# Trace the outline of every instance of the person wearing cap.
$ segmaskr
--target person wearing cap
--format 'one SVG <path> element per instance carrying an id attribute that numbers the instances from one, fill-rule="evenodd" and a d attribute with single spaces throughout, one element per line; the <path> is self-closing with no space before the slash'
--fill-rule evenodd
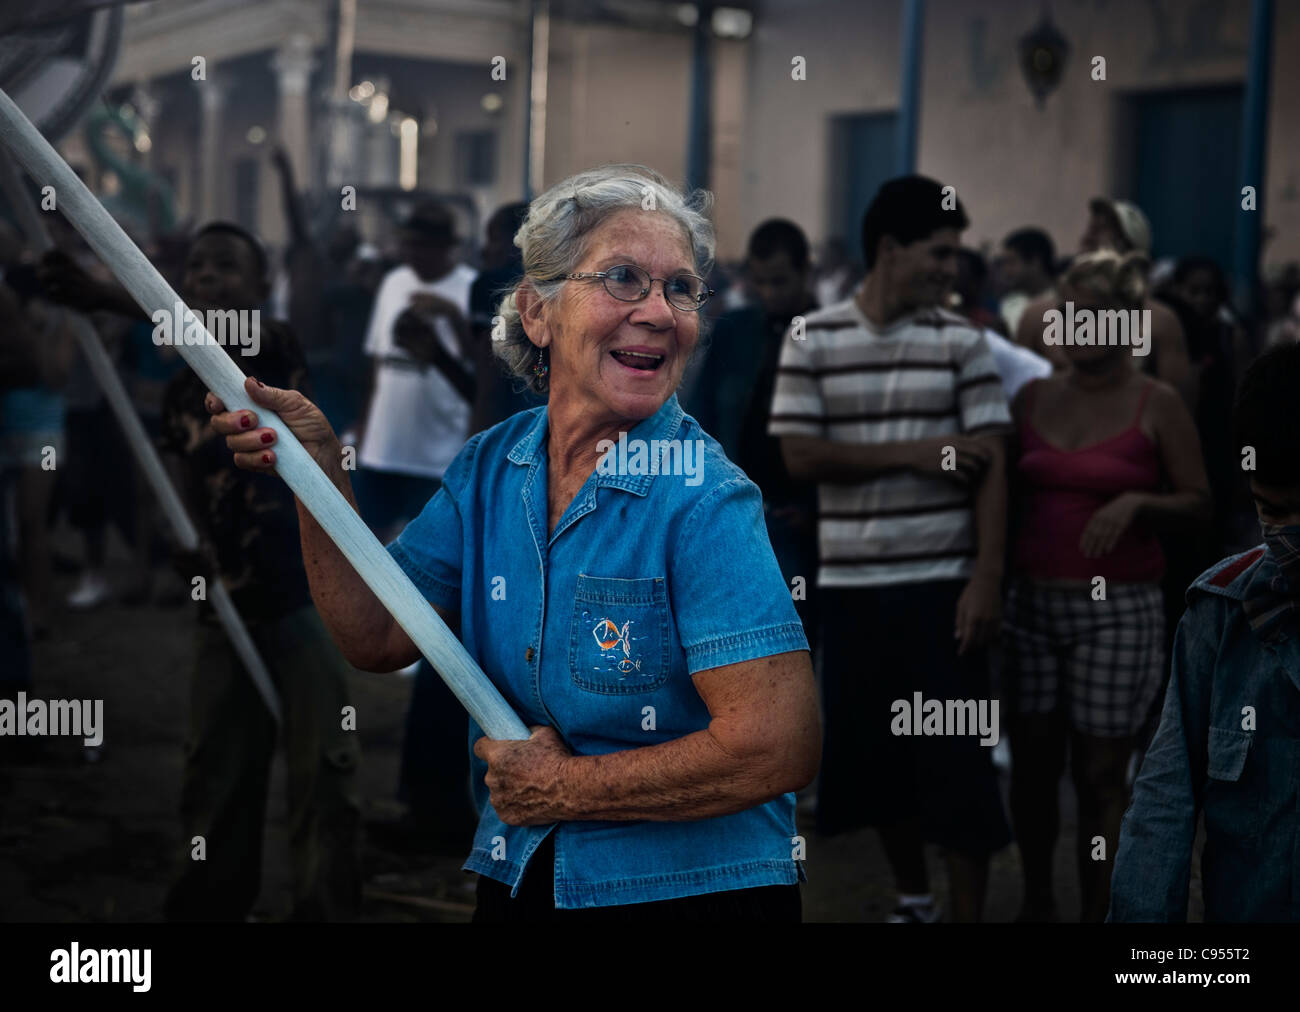
<path id="1" fill-rule="evenodd" d="M 413 209 L 401 227 L 399 239 L 401 264 L 385 275 L 375 299 L 363 350 L 373 359 L 372 385 L 364 412 L 358 452 L 358 492 L 363 520 L 381 537 L 415 516 L 437 490 L 444 472 L 468 438 L 473 379 L 465 364 L 471 360 L 468 338 L 469 293 L 477 272 L 454 259 L 458 240 L 451 210 L 436 201 L 423 201 Z"/>
<path id="2" fill-rule="evenodd" d="M 454 258 L 459 241 L 452 211 L 436 200 L 418 202 L 405 219 L 399 233 L 400 264 L 385 276 L 376 294 L 363 349 L 373 360 L 372 383 L 361 412 L 356 493 L 361 516 L 381 540 L 387 540 L 417 515 L 438 490 L 444 473 L 468 439 L 474 393 L 473 360 L 469 329 L 470 291 L 478 273 Z M 465 785 L 469 763 L 440 729 L 439 721 L 454 720 L 456 700 L 425 661 L 415 667 L 402 750 L 397 795 L 408 807 L 401 819 L 372 822 L 367 830 L 374 839 L 391 848 L 434 850 L 472 835 L 472 813 Z"/>
<path id="3" fill-rule="evenodd" d="M 1079 243 L 1081 254 L 1108 248 L 1120 254 L 1137 252 L 1149 258 L 1152 240 L 1150 225 L 1144 213 L 1132 202 L 1097 196 L 1090 201 L 1088 222 Z M 1194 407 L 1195 393 L 1183 330 L 1175 314 L 1160 302 L 1147 296 L 1141 308 L 1150 311 L 1151 351 L 1141 362 L 1141 370 L 1172 385 L 1183 397 L 1190 407 Z M 1052 288 L 1030 304 L 1021 316 L 1016 332 L 1017 342 L 1048 356 L 1059 371 L 1070 367 L 1064 347 L 1047 345 L 1043 338 L 1046 313 L 1057 308 L 1058 294 Z"/>
<path id="4" fill-rule="evenodd" d="M 1079 244 L 1082 252 L 1093 252 L 1104 248 L 1121 252 L 1137 251 L 1149 257 L 1151 249 L 1151 231 L 1149 223 L 1143 212 L 1132 202 L 1101 197 L 1096 197 L 1089 202 L 1089 220 Z"/>

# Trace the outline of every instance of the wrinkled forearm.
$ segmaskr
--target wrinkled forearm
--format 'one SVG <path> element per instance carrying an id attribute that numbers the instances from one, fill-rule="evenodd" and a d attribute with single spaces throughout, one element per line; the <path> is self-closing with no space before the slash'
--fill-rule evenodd
<path id="1" fill-rule="evenodd" d="M 567 759 L 560 786 L 560 819 L 586 821 L 688 821 L 732 814 L 763 803 L 806 784 L 797 767 L 775 748 L 738 754 L 724 746 L 708 729 L 664 743 L 597 756 L 577 756 Z"/>
<path id="2" fill-rule="evenodd" d="M 314 604 L 339 648 L 350 663 L 363 670 L 386 671 L 402 666 L 390 660 L 386 651 L 395 621 L 332 540 L 296 496 L 302 555 Z M 337 465 L 322 467 L 353 508 L 357 509 L 356 500 L 345 472 Z"/>

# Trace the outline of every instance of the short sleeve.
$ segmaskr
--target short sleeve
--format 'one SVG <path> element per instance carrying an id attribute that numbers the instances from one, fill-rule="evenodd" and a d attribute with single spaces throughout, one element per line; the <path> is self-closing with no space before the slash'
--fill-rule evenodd
<path id="1" fill-rule="evenodd" d="M 985 432 L 1008 432 L 1011 428 L 1011 418 L 1000 374 L 988 343 L 982 334 L 975 332 L 971 341 L 963 345 L 959 353 L 957 383 L 956 388 L 962 433 L 977 434 Z"/>
<path id="2" fill-rule="evenodd" d="M 996 366 L 1002 376 L 1004 392 L 1011 402 L 1023 387 L 1034 380 L 1048 376 L 1052 371 L 1051 362 L 1028 349 L 1015 344 L 990 331 L 985 331 L 984 335 L 994 356 Z"/>
<path id="3" fill-rule="evenodd" d="M 767 432 L 772 436 L 807 436 L 819 438 L 826 438 L 826 413 L 816 363 L 812 337 L 806 331 L 804 340 L 795 340 L 788 332 L 783 336 Z"/>
<path id="4" fill-rule="evenodd" d="M 379 356 L 392 351 L 389 332 L 391 323 L 389 305 L 392 300 L 395 272 L 390 272 L 383 280 L 376 295 L 368 324 L 363 349 L 369 356 Z"/>
<path id="5" fill-rule="evenodd" d="M 483 434 L 479 433 L 469 441 L 449 466 L 439 489 L 422 510 L 387 547 L 388 552 L 431 604 L 457 612 L 461 610 L 461 577 L 465 547 L 464 517 L 461 505 L 474 459 Z"/>
<path id="6" fill-rule="evenodd" d="M 693 508 L 679 534 L 670 569 L 670 594 L 674 619 L 690 673 L 781 653 L 809 649 L 804 631 L 773 553 L 764 524 L 760 491 L 751 481 L 739 477 L 719 485 Z"/>

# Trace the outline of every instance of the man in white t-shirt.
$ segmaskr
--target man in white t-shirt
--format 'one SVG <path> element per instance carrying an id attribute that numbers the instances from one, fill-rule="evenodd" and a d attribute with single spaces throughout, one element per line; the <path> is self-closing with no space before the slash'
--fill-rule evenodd
<path id="1" fill-rule="evenodd" d="M 381 538 L 417 515 L 437 490 L 444 471 L 467 440 L 473 385 L 471 359 L 467 349 L 469 293 L 477 272 L 454 260 L 458 240 L 451 211 L 434 201 L 419 204 L 403 224 L 400 237 L 402 264 L 386 275 L 377 293 L 364 347 L 374 364 L 373 382 L 360 439 L 358 496 L 363 518 Z"/>
<path id="2" fill-rule="evenodd" d="M 383 543 L 390 541 L 436 494 L 445 470 L 466 443 L 475 387 L 469 328 L 470 291 L 478 272 L 454 260 L 458 241 L 452 214 L 441 203 L 425 202 L 418 205 L 403 224 L 400 235 L 401 265 L 387 274 L 377 292 L 363 350 L 373 359 L 373 384 L 363 418 L 355 488 L 362 517 Z M 465 853 L 477 822 L 467 790 L 468 758 L 463 742 L 465 713 L 428 662 L 421 660 L 415 669 L 402 749 L 397 796 L 408 808 L 402 819 L 367 823 L 369 838 L 388 848 Z"/>

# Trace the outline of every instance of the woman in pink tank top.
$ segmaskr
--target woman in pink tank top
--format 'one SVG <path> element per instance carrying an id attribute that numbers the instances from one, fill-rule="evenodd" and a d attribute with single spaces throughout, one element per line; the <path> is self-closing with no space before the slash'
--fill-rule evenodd
<path id="1" fill-rule="evenodd" d="M 1137 733 L 1162 684 L 1164 675 L 1164 609 L 1160 586 L 1164 565 L 1157 534 L 1208 522 L 1211 504 L 1194 421 L 1173 387 L 1140 374 L 1134 358 L 1143 351 L 1146 260 L 1102 250 L 1076 259 L 1062 281 L 1058 331 L 1071 368 L 1025 386 L 1012 404 L 1020 445 L 1012 480 L 1014 513 L 1009 587 L 1003 626 L 1004 692 L 1010 697 L 1012 768 L 1011 811 L 1023 861 L 1025 896 L 1021 920 L 1056 920 L 1051 873 L 1058 826 L 1057 797 L 1068 748 L 1079 813 L 1078 839 L 1083 921 L 1103 921 L 1108 908 L 1111 865 L 1128 796 L 1127 772 Z M 1072 344 L 1087 335 L 1092 344 Z"/>

